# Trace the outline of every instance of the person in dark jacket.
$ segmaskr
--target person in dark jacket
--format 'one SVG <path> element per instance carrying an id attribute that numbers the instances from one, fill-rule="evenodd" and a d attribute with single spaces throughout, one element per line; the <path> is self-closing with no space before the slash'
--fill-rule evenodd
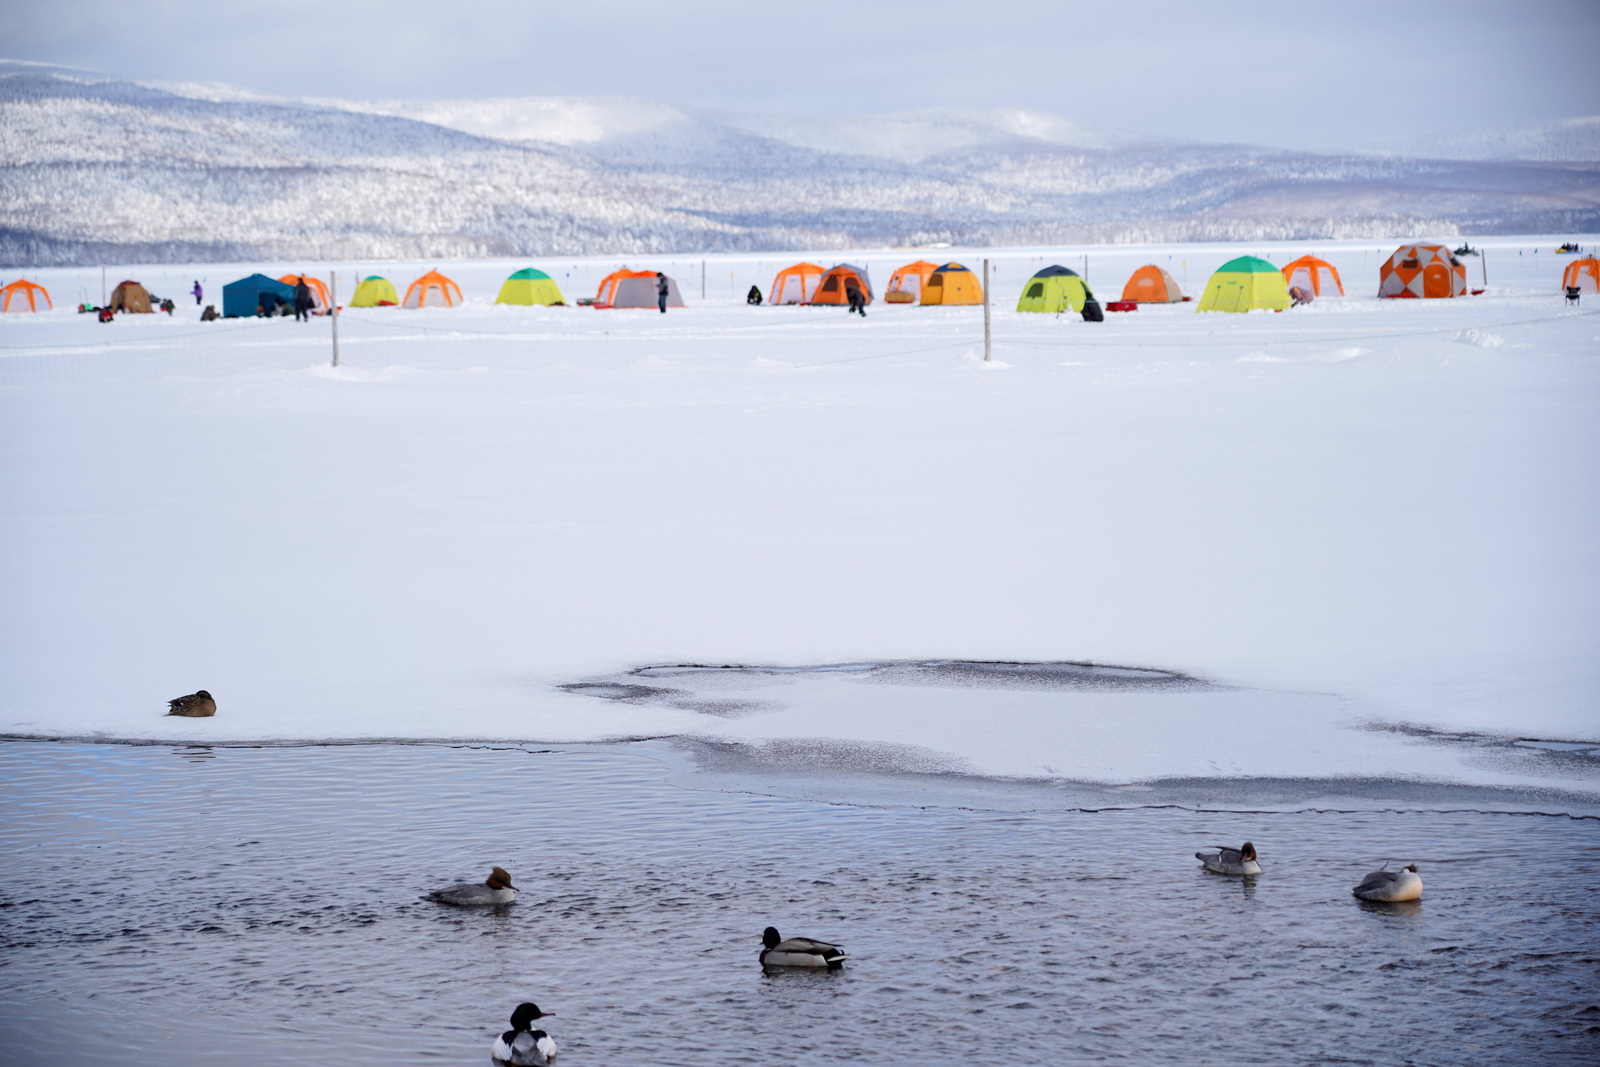
<path id="1" fill-rule="evenodd" d="M 847 284 L 846 294 L 849 306 L 849 313 L 860 314 L 864 319 L 865 315 L 866 298 L 865 294 L 859 286 L 852 284 Z"/>
<path id="2" fill-rule="evenodd" d="M 195 299 L 196 306 L 200 306 L 203 298 L 203 291 L 200 281 L 196 280 L 191 291 Z"/>
<path id="3" fill-rule="evenodd" d="M 752 285 L 747 294 L 747 304 L 753 306 L 760 306 L 763 302 L 763 296 L 758 286 Z"/>
<path id="4" fill-rule="evenodd" d="M 200 320 L 205 322 L 214 321 L 220 318 L 214 305 L 207 305 L 202 313 Z"/>
<path id="5" fill-rule="evenodd" d="M 664 314 L 667 309 L 667 304 L 669 292 L 669 284 L 665 275 L 661 272 L 657 272 L 656 279 L 658 298 L 658 305 L 660 312 Z"/>
<path id="6" fill-rule="evenodd" d="M 299 321 L 309 321 L 309 313 L 315 302 L 310 288 L 302 275 L 297 281 L 294 297 L 295 319 Z"/>

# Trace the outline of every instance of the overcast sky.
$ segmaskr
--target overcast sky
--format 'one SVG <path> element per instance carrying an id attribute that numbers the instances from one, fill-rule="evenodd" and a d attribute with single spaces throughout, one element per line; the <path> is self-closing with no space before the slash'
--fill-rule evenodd
<path id="1" fill-rule="evenodd" d="M 4 55 L 150 79 L 217 81 L 267 93 L 364 99 L 617 94 L 740 111 L 871 112 L 946 106 L 1007 107 L 1054 111 L 1091 125 L 1202 139 L 1323 148 L 1600 112 L 1600 0 L 1284 0 L 1080 2 L 977 0 L 662 2 L 546 3 L 539 0 L 321 0 L 244 4 L 179 0 L 15 0 L 7 5 Z"/>

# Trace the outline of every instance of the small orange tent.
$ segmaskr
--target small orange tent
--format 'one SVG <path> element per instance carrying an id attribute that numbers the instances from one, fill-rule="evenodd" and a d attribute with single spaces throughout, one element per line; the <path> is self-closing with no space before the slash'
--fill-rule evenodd
<path id="1" fill-rule="evenodd" d="M 1126 284 L 1121 297 L 1121 301 L 1146 303 L 1180 302 L 1183 298 L 1180 288 L 1168 272 L 1156 265 L 1145 265 L 1137 269 Z"/>
<path id="2" fill-rule="evenodd" d="M 293 286 L 303 278 L 310 290 L 314 301 L 313 313 L 320 314 L 326 314 L 331 304 L 331 297 L 327 285 L 321 280 L 310 275 L 294 274 L 287 274 L 277 279 L 279 282 Z"/>
<path id="3" fill-rule="evenodd" d="M 822 277 L 812 300 L 811 304 L 845 305 L 849 303 L 849 293 L 851 289 L 859 289 L 864 295 L 866 303 L 872 303 L 873 293 L 866 269 L 848 264 L 839 264 L 828 270 Z"/>
<path id="4" fill-rule="evenodd" d="M 982 304 L 984 299 L 983 287 L 972 271 L 959 263 L 951 262 L 937 268 L 930 274 L 922 292 L 921 305 L 967 305 Z"/>
<path id="5" fill-rule="evenodd" d="M 1450 298 L 1466 295 L 1467 289 L 1465 266 L 1444 246 L 1418 243 L 1400 246 L 1380 268 L 1380 298 Z"/>
<path id="6" fill-rule="evenodd" d="M 124 280 L 113 289 L 109 305 L 113 312 L 142 313 L 153 313 L 151 298 L 147 290 L 138 281 Z"/>
<path id="7" fill-rule="evenodd" d="M 38 284 L 20 279 L 0 288 L 0 312 L 26 313 L 53 309 L 53 305 L 46 289 Z"/>
<path id="8" fill-rule="evenodd" d="M 781 270 L 775 275 L 768 299 L 768 305 L 797 304 L 809 303 L 824 272 L 821 266 L 807 262 L 802 262 Z"/>
<path id="9" fill-rule="evenodd" d="M 1317 297 L 1345 294 L 1338 271 L 1328 262 L 1312 255 L 1306 255 L 1287 264 L 1281 270 L 1287 286 L 1300 288 Z"/>
<path id="10" fill-rule="evenodd" d="M 915 303 L 919 301 L 928 279 L 937 267 L 934 263 L 919 260 L 896 269 L 890 277 L 884 300 L 888 303 Z"/>
<path id="11" fill-rule="evenodd" d="M 429 306 L 439 306 L 452 307 L 464 301 L 458 285 L 451 279 L 435 271 L 429 271 L 412 282 L 408 288 L 401 306 L 408 308 L 419 308 Z"/>
<path id="12" fill-rule="evenodd" d="M 1570 262 L 1563 272 L 1562 288 L 1577 287 L 1581 292 L 1600 293 L 1600 259 L 1590 257 Z"/>
<path id="13" fill-rule="evenodd" d="M 591 307 L 598 309 L 619 308 L 654 308 L 658 306 L 658 288 L 657 271 L 630 271 L 625 267 L 603 278 Z M 675 280 L 667 276 L 668 285 L 667 307 L 685 307 Z"/>

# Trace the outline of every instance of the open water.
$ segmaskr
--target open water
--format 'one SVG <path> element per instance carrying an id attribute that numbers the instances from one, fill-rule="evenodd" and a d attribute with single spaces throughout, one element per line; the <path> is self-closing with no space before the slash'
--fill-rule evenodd
<path id="1" fill-rule="evenodd" d="M 199 1063 L 481 1064 L 515 1004 L 531 998 L 548 1011 L 564 1064 L 1077 1064 L 1336 1063 L 1600 1063 L 1600 821 L 1562 816 L 1473 812 L 1206 813 L 1170 808 L 1014 811 L 831 803 L 683 786 L 668 749 L 652 745 L 547 749 L 400 745 L 207 748 L 0 742 L 0 1027 L 0 1063 L 172 1065 Z M 764 975 L 755 961 L 762 927 L 839 941 L 853 957 L 839 973 Z M 493 863 L 510 869 L 524 893 L 515 906 L 451 910 L 420 899 L 431 887 L 484 877 Z M 1363 906 L 1348 889 L 1385 861 L 1419 863 L 1428 890 L 1417 905 Z M 1198 847 L 1254 841 L 1266 872 L 1252 883 L 1203 873 L 1191 856 Z"/>

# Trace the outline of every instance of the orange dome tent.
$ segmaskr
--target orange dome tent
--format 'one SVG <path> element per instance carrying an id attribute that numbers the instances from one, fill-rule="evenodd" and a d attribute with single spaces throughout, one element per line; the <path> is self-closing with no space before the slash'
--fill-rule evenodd
<path id="1" fill-rule="evenodd" d="M 807 262 L 802 262 L 781 270 L 775 275 L 767 303 L 773 305 L 809 303 L 824 272 L 821 266 Z"/>
<path id="2" fill-rule="evenodd" d="M 1569 263 L 1562 274 L 1562 288 L 1577 287 L 1581 292 L 1600 293 L 1600 259 L 1590 257 Z"/>
<path id="3" fill-rule="evenodd" d="M 402 306 L 408 308 L 419 308 L 429 306 L 440 306 L 451 307 L 464 302 L 459 286 L 451 279 L 435 271 L 429 271 L 412 282 L 406 292 Z"/>
<path id="4" fill-rule="evenodd" d="M 29 281 L 20 279 L 0 289 L 0 312 L 28 313 L 44 310 L 53 310 L 53 305 L 47 291 L 44 287 Z"/>
<path id="5" fill-rule="evenodd" d="M 1449 298 L 1467 295 L 1466 267 L 1443 245 L 1419 244 L 1401 245 L 1380 268 L 1380 298 Z"/>
<path id="6" fill-rule="evenodd" d="M 982 304 L 984 297 L 982 286 L 971 270 L 958 263 L 951 262 L 937 268 L 930 274 L 922 292 L 921 305 L 965 305 Z"/>
<path id="7" fill-rule="evenodd" d="M 934 263 L 919 260 L 896 269 L 890 277 L 887 290 L 884 298 L 886 303 L 918 303 L 928 279 L 937 267 Z"/>
<path id="8" fill-rule="evenodd" d="M 303 278 L 311 291 L 314 303 L 312 309 L 314 314 L 326 314 L 331 304 L 331 297 L 328 287 L 323 281 L 308 274 L 287 274 L 277 279 L 281 283 L 293 286 Z"/>
<path id="9" fill-rule="evenodd" d="M 629 271 L 625 267 L 603 278 L 591 306 L 598 309 L 617 308 L 654 308 L 658 307 L 657 271 Z M 668 290 L 667 307 L 685 307 L 675 280 L 667 276 Z"/>
<path id="10" fill-rule="evenodd" d="M 1181 302 L 1183 298 L 1180 288 L 1168 272 L 1155 265 L 1145 265 L 1135 270 L 1125 286 L 1120 300 L 1144 303 Z"/>
<path id="11" fill-rule="evenodd" d="M 153 313 L 151 298 L 147 290 L 138 281 L 124 280 L 113 289 L 109 305 L 113 312 L 142 313 Z"/>
<path id="12" fill-rule="evenodd" d="M 1312 255 L 1306 255 L 1285 265 L 1281 270 L 1287 287 L 1298 287 L 1317 297 L 1345 294 L 1338 271 L 1329 263 Z"/>
<path id="13" fill-rule="evenodd" d="M 866 304 L 873 301 L 873 292 L 866 269 L 848 264 L 838 264 L 824 274 L 812 299 L 811 304 L 844 305 L 849 303 L 849 290 L 858 288 L 865 296 Z"/>

